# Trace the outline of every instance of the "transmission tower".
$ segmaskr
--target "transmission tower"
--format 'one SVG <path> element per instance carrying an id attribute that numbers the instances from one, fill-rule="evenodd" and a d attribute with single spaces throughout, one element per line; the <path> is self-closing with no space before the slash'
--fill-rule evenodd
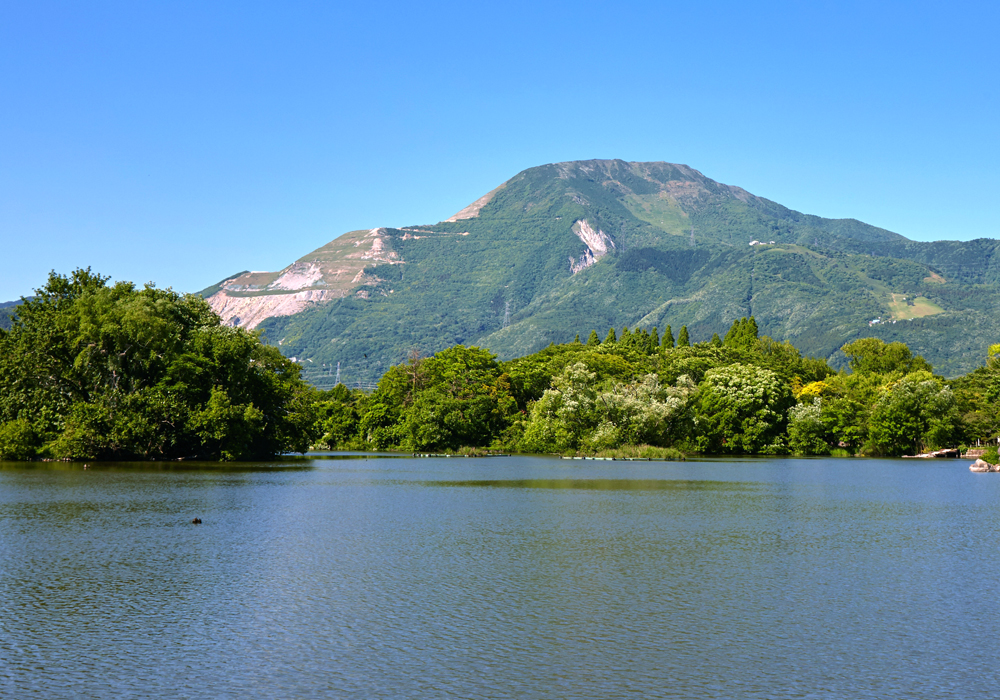
<path id="1" fill-rule="evenodd" d="M 505 312 L 503 324 L 503 328 L 507 328 L 509 326 L 510 318 L 510 303 L 509 299 L 505 301 Z"/>
<path id="2" fill-rule="evenodd" d="M 336 377 L 335 386 L 340 383 L 340 361 L 338 361 L 337 364 L 337 370 Z"/>

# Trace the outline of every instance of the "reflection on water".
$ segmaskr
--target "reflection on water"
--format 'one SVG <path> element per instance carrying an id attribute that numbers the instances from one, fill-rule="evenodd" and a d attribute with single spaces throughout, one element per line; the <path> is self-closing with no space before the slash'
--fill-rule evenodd
<path id="1" fill-rule="evenodd" d="M 970 474 L 960 462 L 793 460 L 576 464 L 537 458 L 470 459 L 285 460 L 257 465 L 93 465 L 87 470 L 7 464 L 0 469 L 0 697 L 139 697 L 784 698 L 898 698 L 993 697 L 998 679 L 992 652 L 1000 621 L 994 602 L 1000 586 L 1000 550 L 988 533 L 1000 496 L 1000 477 Z"/>
<path id="2" fill-rule="evenodd" d="M 719 481 L 670 480 L 654 479 L 624 479 L 592 478 L 590 479 L 505 479 L 446 481 L 441 480 L 424 482 L 425 485 L 434 486 L 553 489 L 572 489 L 609 491 L 620 490 L 638 491 L 655 490 L 722 490 L 731 491 L 757 489 L 755 484 Z"/>

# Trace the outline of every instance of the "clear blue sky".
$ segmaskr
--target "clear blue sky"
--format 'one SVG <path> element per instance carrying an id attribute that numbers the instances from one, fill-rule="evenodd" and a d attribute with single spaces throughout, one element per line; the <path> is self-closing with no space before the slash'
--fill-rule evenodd
<path id="1" fill-rule="evenodd" d="M 0 0 L 0 300 L 13 299 L 44 283 L 48 271 L 87 266 L 118 278 L 194 292 L 240 269 L 277 269 L 349 229 L 437 222 L 526 167 L 557 161 L 596 158 L 676 161 L 800 211 L 831 217 L 854 217 L 920 240 L 1000 237 L 995 211 L 1000 187 L 1000 48 L 998 3 L 889 2 L 347 3 L 319 2 L 62 2 Z"/>

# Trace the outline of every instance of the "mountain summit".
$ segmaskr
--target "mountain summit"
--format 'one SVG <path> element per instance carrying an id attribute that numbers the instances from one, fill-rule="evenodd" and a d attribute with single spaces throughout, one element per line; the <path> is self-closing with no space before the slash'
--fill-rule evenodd
<path id="1" fill-rule="evenodd" d="M 277 272 L 243 272 L 202 292 L 215 310 L 232 324 L 265 329 L 267 337 L 304 365 L 305 376 L 321 387 L 340 381 L 369 383 L 413 350 L 427 354 L 457 343 L 484 345 L 505 359 L 597 330 L 602 336 L 609 327 L 688 326 L 694 342 L 725 331 L 736 318 L 754 315 L 763 334 L 790 341 L 806 353 L 836 359 L 840 345 L 865 335 L 905 341 L 947 375 L 966 371 L 980 363 L 986 346 L 1000 337 L 1000 324 L 993 313 L 1000 301 L 1000 260 L 997 240 L 920 242 L 852 219 L 829 219 L 803 214 L 734 186 L 718 183 L 684 164 L 590 160 L 545 165 L 525 170 L 439 224 L 350 231 Z"/>

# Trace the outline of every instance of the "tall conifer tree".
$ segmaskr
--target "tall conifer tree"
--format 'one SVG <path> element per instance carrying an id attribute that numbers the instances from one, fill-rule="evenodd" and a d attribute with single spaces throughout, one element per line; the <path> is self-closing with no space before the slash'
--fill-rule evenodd
<path id="1" fill-rule="evenodd" d="M 595 330 L 592 330 L 587 342 L 587 346 L 598 346 L 601 342 L 598 335 Z"/>
<path id="2" fill-rule="evenodd" d="M 664 334 L 662 338 L 661 346 L 667 349 L 671 349 L 675 347 L 675 340 L 672 334 L 671 326 L 667 324 Z"/>
<path id="3" fill-rule="evenodd" d="M 688 331 L 686 325 L 683 325 L 680 331 L 677 342 L 678 347 L 686 347 L 690 346 Z"/>

